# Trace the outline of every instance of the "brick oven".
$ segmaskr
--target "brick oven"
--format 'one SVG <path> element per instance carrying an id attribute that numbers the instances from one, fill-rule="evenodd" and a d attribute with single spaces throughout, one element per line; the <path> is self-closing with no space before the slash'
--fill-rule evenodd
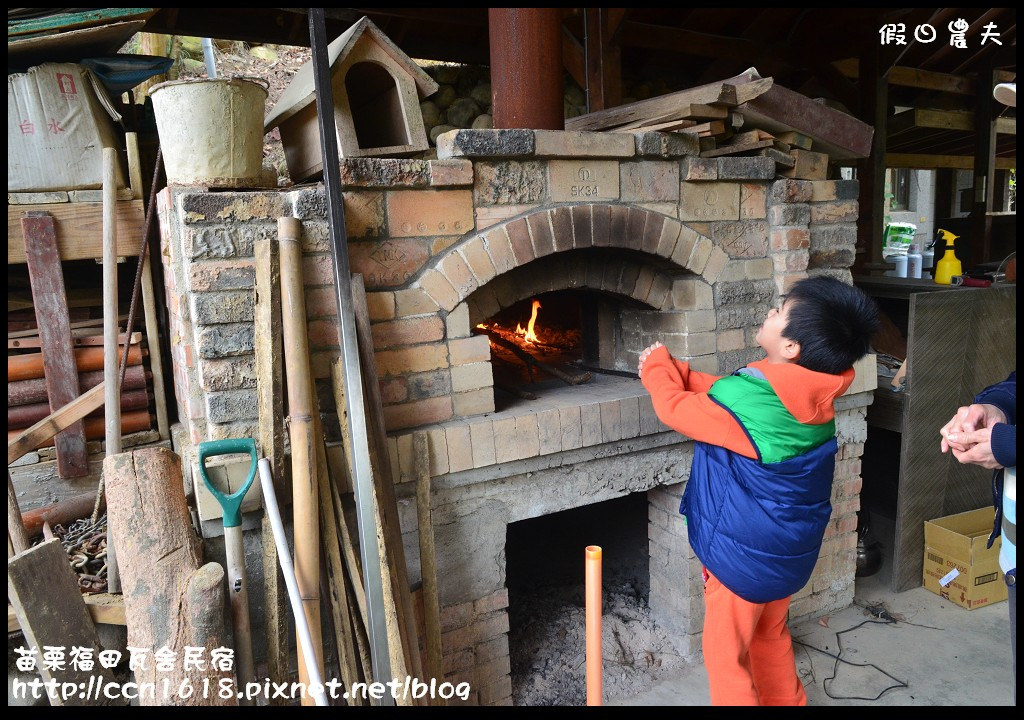
<path id="1" fill-rule="evenodd" d="M 365 278 L 392 461 L 413 581 L 419 576 L 411 470 L 412 432 L 428 431 L 446 675 L 473 685 L 472 704 L 511 703 L 506 576 L 506 532 L 509 524 L 636 493 L 647 494 L 651 614 L 685 657 L 697 657 L 703 617 L 701 569 L 689 548 L 678 510 L 693 444 L 660 424 L 634 372 L 639 351 L 657 339 L 702 371 L 725 373 L 762 356 L 753 336 L 771 305 L 796 279 L 824 272 L 850 281 L 858 216 L 856 181 L 804 181 L 775 178 L 775 162 L 768 157 L 699 158 L 696 137 L 668 133 L 591 133 L 519 130 L 456 130 L 440 137 L 436 160 L 347 159 L 341 167 L 352 270 Z M 210 192 L 171 186 L 160 197 L 162 245 L 183 453 L 202 440 L 257 435 L 253 361 L 253 247 L 275 239 L 277 217 L 294 215 L 303 221 L 308 325 L 314 375 L 325 380 L 338 349 L 332 275 L 322 185 L 272 191 Z M 791 604 L 794 617 L 836 609 L 852 603 L 865 411 L 876 383 L 873 365 L 864 363 L 850 392 L 838 402 L 839 452 L 833 496 L 834 513 L 813 578 Z M 552 381 L 524 387 L 535 400 L 507 392 L 507 363 L 477 326 L 529 315 L 534 298 L 542 303 L 537 323 L 579 340 L 562 364 L 592 378 L 579 386 Z"/>

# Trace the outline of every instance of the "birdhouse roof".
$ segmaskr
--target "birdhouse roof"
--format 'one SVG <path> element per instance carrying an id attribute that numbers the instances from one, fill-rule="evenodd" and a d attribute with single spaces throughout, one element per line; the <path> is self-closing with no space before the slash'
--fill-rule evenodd
<path id="1" fill-rule="evenodd" d="M 328 60 L 332 70 L 361 42 L 374 42 L 409 74 L 415 82 L 419 96 L 424 98 L 438 91 L 438 84 L 377 27 L 369 18 L 364 16 L 328 45 Z M 312 59 L 299 68 L 290 84 L 265 120 L 265 131 L 269 131 L 316 100 Z"/>

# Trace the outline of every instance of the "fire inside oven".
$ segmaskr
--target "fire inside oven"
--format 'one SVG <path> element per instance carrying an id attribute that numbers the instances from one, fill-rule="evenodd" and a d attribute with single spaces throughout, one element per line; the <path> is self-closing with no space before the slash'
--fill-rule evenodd
<path id="1" fill-rule="evenodd" d="M 496 403 L 500 406 L 506 399 L 534 399 L 548 388 L 585 384 L 591 381 L 594 373 L 625 374 L 601 366 L 600 308 L 609 301 L 603 294 L 587 290 L 575 289 L 548 292 L 520 301 L 476 325 L 473 332 L 487 335 L 490 340 Z"/>

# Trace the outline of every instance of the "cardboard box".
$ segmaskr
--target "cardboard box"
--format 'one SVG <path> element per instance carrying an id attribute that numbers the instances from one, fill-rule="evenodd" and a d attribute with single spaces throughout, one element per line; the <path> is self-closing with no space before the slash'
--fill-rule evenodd
<path id="1" fill-rule="evenodd" d="M 120 148 L 122 143 L 113 123 L 121 119 L 107 97 L 102 85 L 87 68 L 73 63 L 47 63 L 31 68 L 27 72 L 8 75 L 8 192 L 93 189 L 102 187 L 102 151 L 104 147 Z M 118 162 L 117 185 L 124 187 L 123 173 Z"/>
<path id="2" fill-rule="evenodd" d="M 998 559 L 1002 537 L 996 539 L 991 548 L 985 548 L 994 523 L 994 508 L 989 507 L 931 520 L 925 522 L 925 540 L 923 581 L 924 587 L 968 610 L 1007 600 L 1007 589 Z"/>

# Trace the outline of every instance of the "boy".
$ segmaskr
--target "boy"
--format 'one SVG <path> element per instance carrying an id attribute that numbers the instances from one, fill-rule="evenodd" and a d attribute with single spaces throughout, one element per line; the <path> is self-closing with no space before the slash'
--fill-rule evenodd
<path id="1" fill-rule="evenodd" d="M 852 364 L 868 352 L 870 339 L 878 327 L 878 308 L 862 291 L 825 275 L 798 281 L 779 309 L 770 310 L 756 337 L 767 357 L 723 378 L 698 372 L 672 357 L 660 342 L 640 354 L 638 369 L 660 421 L 695 440 L 692 468 L 679 511 L 685 515 L 690 545 L 705 567 L 705 615 L 703 647 L 712 705 L 806 705 L 806 696 L 798 676 L 786 620 L 790 596 L 806 584 L 812 573 L 831 512 L 830 498 L 837 448 L 833 402 L 853 381 Z"/>

